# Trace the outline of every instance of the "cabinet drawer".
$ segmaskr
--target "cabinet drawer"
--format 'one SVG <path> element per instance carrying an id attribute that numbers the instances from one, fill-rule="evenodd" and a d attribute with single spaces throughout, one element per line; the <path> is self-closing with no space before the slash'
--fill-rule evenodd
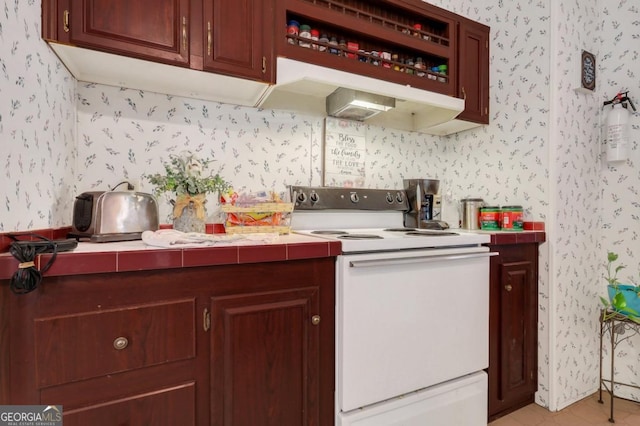
<path id="1" fill-rule="evenodd" d="M 195 357 L 195 299 L 184 299 L 157 303 L 36 319 L 34 328 L 36 365 L 36 380 L 39 388 L 86 379 L 148 366 L 161 364 Z"/>
<path id="2" fill-rule="evenodd" d="M 191 382 L 180 386 L 156 391 L 117 400 L 63 413 L 64 426 L 81 426 L 90 425 L 94 426 L 133 425 L 152 425 L 156 426 L 195 425 L 195 383 Z"/>

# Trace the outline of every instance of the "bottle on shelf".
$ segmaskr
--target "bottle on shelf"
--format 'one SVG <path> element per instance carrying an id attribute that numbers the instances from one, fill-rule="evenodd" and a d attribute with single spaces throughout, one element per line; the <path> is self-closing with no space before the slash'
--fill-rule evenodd
<path id="1" fill-rule="evenodd" d="M 414 74 L 414 63 L 413 59 L 410 58 L 406 60 L 406 73 L 409 74 Z"/>
<path id="2" fill-rule="evenodd" d="M 446 82 L 447 80 L 447 70 L 448 68 L 446 64 L 442 64 L 442 65 L 437 66 L 439 75 L 438 77 L 438 81 L 442 82 Z"/>
<path id="3" fill-rule="evenodd" d="M 341 54 L 338 48 L 338 42 L 336 37 L 334 36 L 332 36 L 329 42 L 330 45 L 336 47 L 330 47 L 329 49 L 329 53 L 337 55 Z"/>
<path id="4" fill-rule="evenodd" d="M 304 24 L 300 26 L 300 30 L 299 34 L 300 38 L 309 39 L 310 41 L 311 37 L 311 27 L 308 25 Z M 311 43 L 305 40 L 301 40 L 300 39 L 299 44 L 300 47 L 311 48 Z"/>
<path id="5" fill-rule="evenodd" d="M 417 57 L 415 62 L 416 74 L 418 77 L 422 77 L 426 76 L 424 71 L 426 67 L 421 57 Z"/>
<path id="6" fill-rule="evenodd" d="M 344 39 L 340 39 L 340 40 L 338 43 L 339 48 L 340 48 L 338 51 L 338 55 L 342 56 L 346 56 L 346 51 L 347 45 L 345 40 Z"/>
<path id="7" fill-rule="evenodd" d="M 411 34 L 415 37 L 421 37 L 422 35 L 421 30 L 422 32 L 422 25 L 419 23 L 417 23 L 413 25 L 414 30 Z"/>
<path id="8" fill-rule="evenodd" d="M 378 51 L 373 50 L 372 52 L 371 50 L 371 64 L 373 64 L 375 66 L 379 66 L 380 64 L 380 55 Z"/>
<path id="9" fill-rule="evenodd" d="M 399 59 L 398 54 L 394 53 L 391 55 L 391 59 L 394 63 L 393 66 L 393 70 L 398 71 L 400 71 Z"/>
<path id="10" fill-rule="evenodd" d="M 324 33 L 322 33 L 319 38 L 319 42 L 328 44 L 329 43 L 329 39 L 327 35 Z M 327 51 L 327 47 L 323 45 L 318 45 L 318 50 L 321 52 L 325 52 Z"/>
<path id="11" fill-rule="evenodd" d="M 287 34 L 293 36 L 298 36 L 299 34 L 299 25 L 298 21 L 294 20 L 290 20 L 288 23 L 287 30 Z M 297 44 L 297 40 L 293 38 L 288 38 L 288 43 L 291 44 Z"/>
<path id="12" fill-rule="evenodd" d="M 347 43 L 347 48 L 348 50 L 346 54 L 347 57 L 352 59 L 356 59 L 357 57 L 356 53 L 359 49 L 359 43 L 351 41 L 350 41 L 348 42 Z"/>
<path id="13" fill-rule="evenodd" d="M 380 54 L 382 61 L 382 66 L 385 68 L 389 69 L 391 68 L 391 64 L 389 61 L 391 60 L 392 56 L 390 52 L 384 51 L 380 53 Z"/>
<path id="14" fill-rule="evenodd" d="M 310 34 L 311 37 L 310 37 L 312 41 L 319 41 L 319 31 L 316 29 L 311 29 Z M 319 50 L 319 45 L 315 43 L 312 43 L 312 49 L 317 50 Z"/>

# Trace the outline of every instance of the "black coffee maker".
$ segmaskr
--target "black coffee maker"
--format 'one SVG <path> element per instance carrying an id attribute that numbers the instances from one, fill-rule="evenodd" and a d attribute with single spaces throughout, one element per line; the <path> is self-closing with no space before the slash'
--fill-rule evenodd
<path id="1" fill-rule="evenodd" d="M 438 193 L 439 189 L 439 180 L 431 179 L 404 179 L 403 182 L 410 209 L 404 214 L 404 226 L 408 228 L 429 229 L 446 229 L 450 226 L 441 220 L 441 200 Z"/>

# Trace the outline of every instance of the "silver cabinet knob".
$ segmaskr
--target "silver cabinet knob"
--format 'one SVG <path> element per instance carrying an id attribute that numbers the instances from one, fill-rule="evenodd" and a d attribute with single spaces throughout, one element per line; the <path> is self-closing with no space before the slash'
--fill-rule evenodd
<path id="1" fill-rule="evenodd" d="M 314 315 L 311 320 L 312 324 L 315 326 L 319 324 L 321 320 L 321 319 L 319 315 Z"/>
<path id="2" fill-rule="evenodd" d="M 505 290 L 509 292 L 512 290 L 512 286 L 509 284 L 508 283 L 505 287 Z"/>
<path id="3" fill-rule="evenodd" d="M 113 343 L 113 347 L 117 350 L 121 350 L 125 349 L 128 345 L 128 339 L 124 337 L 119 337 L 115 339 Z"/>

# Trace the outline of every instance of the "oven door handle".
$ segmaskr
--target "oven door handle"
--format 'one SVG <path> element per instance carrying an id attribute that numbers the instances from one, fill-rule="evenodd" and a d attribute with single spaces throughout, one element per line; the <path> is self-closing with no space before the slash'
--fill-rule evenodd
<path id="1" fill-rule="evenodd" d="M 349 261 L 349 266 L 354 268 L 382 266 L 411 264 L 416 263 L 427 263 L 447 261 L 460 260 L 489 257 L 495 256 L 499 254 L 498 252 L 483 252 L 485 253 L 465 254 L 459 254 L 428 256 L 420 256 L 397 258 L 382 259 L 362 260 Z"/>

